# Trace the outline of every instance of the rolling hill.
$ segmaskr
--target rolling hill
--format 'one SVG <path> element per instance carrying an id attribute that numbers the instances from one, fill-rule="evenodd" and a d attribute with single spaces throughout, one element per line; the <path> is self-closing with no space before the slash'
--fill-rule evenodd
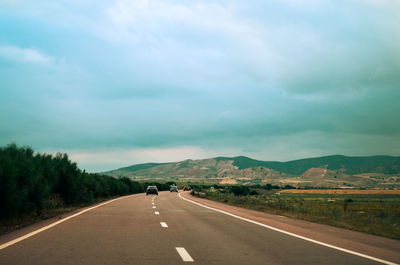
<path id="1" fill-rule="evenodd" d="M 134 165 L 106 172 L 105 174 L 117 177 L 128 177 L 132 179 L 159 180 L 174 180 L 184 182 L 213 183 L 226 184 L 264 184 L 291 185 L 301 187 L 363 187 L 396 188 L 400 187 L 400 157 L 384 156 L 354 157 L 339 155 L 333 155 L 323 157 L 309 158 L 284 162 L 255 160 L 244 156 L 230 157 L 220 157 L 197 160 L 187 160 L 179 162 L 165 163 L 150 163 Z"/>

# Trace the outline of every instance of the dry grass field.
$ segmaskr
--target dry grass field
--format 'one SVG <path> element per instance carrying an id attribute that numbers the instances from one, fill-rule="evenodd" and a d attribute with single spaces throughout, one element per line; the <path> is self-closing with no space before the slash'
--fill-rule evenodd
<path id="1" fill-rule="evenodd" d="M 206 198 L 242 207 L 286 216 L 340 227 L 352 230 L 369 233 L 400 240 L 400 190 L 363 190 L 343 189 L 339 190 L 335 189 L 306 189 L 298 190 L 294 189 L 284 190 L 271 190 L 267 192 L 261 189 L 249 189 L 247 194 L 243 194 L 238 196 L 234 194 L 233 189 L 216 189 L 210 190 L 205 188 L 198 191 L 204 192 Z M 241 188 L 238 185 L 235 190 Z"/>
<path id="2" fill-rule="evenodd" d="M 234 179 L 224 179 L 218 184 L 225 185 L 233 185 L 238 184 L 236 180 Z"/>
<path id="3" fill-rule="evenodd" d="M 279 191 L 281 192 L 279 193 L 284 193 L 305 194 L 339 194 L 358 195 L 400 195 L 400 190 L 380 190 L 376 189 L 366 190 L 344 189 L 290 189 L 286 190 Z"/>

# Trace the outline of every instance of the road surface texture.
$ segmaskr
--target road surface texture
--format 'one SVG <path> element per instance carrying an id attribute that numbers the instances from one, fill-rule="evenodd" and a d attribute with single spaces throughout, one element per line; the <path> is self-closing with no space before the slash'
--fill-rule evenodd
<path id="1" fill-rule="evenodd" d="M 51 220 L 0 237 L 0 265 L 36 264 L 40 265 L 51 264 L 94 264 L 119 264 L 157 264 L 161 265 L 190 263 L 197 264 L 248 264 L 319 264 L 385 264 L 383 263 L 328 247 L 258 225 L 190 202 L 181 198 L 178 193 L 160 192 L 159 196 L 148 196 L 141 194 L 126 197 L 110 202 L 77 215 L 66 216 L 59 220 Z M 399 263 L 400 243 L 398 241 L 365 235 L 365 240 L 378 240 L 384 247 L 373 245 L 367 252 L 376 249 L 375 253 L 363 253 L 360 248 L 363 234 L 356 232 L 355 251 L 388 261 L 386 265 Z M 63 221 L 56 225 L 13 244 L 9 242 L 56 221 Z M 286 227 L 294 233 L 295 221 L 285 217 L 282 225 L 276 220 L 277 216 L 273 216 L 272 223 Z M 335 237 L 336 246 L 352 250 L 351 240 L 347 235 L 342 246 Z M 303 233 L 305 229 L 304 222 L 300 222 L 298 233 Z M 321 239 L 330 241 L 330 235 L 322 230 L 321 235 L 326 235 Z M 267 216 L 254 216 L 260 221 Z M 226 210 L 236 210 L 227 206 Z M 247 217 L 252 215 L 247 212 Z"/>

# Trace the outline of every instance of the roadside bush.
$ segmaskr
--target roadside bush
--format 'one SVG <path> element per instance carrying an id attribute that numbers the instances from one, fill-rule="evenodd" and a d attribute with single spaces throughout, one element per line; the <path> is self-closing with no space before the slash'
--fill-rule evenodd
<path id="1" fill-rule="evenodd" d="M 254 195 L 252 196 L 257 195 L 260 194 L 256 191 L 254 190 L 250 192 L 250 195 Z"/>
<path id="2" fill-rule="evenodd" d="M 246 195 L 250 194 L 249 193 L 249 188 L 245 186 L 232 186 L 231 189 L 232 193 L 237 196 Z"/>

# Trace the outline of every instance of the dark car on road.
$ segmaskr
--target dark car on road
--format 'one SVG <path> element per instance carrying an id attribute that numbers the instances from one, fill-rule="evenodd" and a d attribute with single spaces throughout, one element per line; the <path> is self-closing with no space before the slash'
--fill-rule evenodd
<path id="1" fill-rule="evenodd" d="M 170 192 L 178 192 L 178 187 L 175 185 L 171 185 L 170 188 Z"/>
<path id="2" fill-rule="evenodd" d="M 148 186 L 146 190 L 146 195 L 150 194 L 154 194 L 158 195 L 158 190 L 156 186 Z"/>
<path id="3" fill-rule="evenodd" d="M 189 191 L 193 189 L 189 186 L 185 186 L 183 189 L 183 191 Z"/>

